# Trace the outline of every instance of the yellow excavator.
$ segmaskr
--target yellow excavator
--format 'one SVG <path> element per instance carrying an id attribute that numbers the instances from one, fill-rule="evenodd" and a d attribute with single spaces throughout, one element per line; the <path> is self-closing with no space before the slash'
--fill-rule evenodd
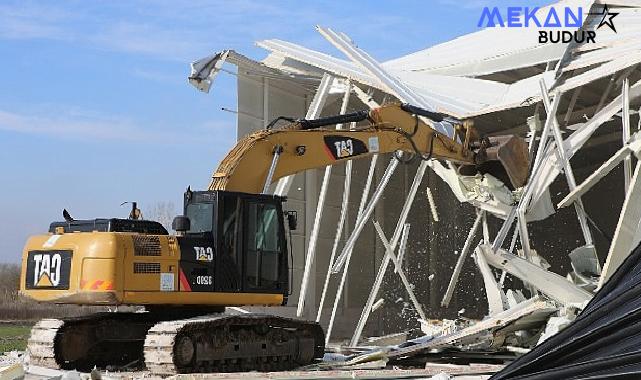
<path id="1" fill-rule="evenodd" d="M 313 120 L 293 120 L 283 128 L 258 131 L 240 140 L 219 165 L 206 192 L 187 189 L 184 195 L 184 213 L 174 219 L 172 227 L 177 233 L 171 236 L 159 222 L 137 219 L 134 210 L 129 219 L 75 220 L 65 211 L 65 221 L 51 223 L 48 233 L 30 237 L 23 251 L 21 281 L 21 294 L 37 301 L 63 304 L 119 306 L 144 306 L 144 312 L 106 312 L 75 318 L 41 320 L 34 326 L 27 344 L 31 363 L 47 367 L 87 371 L 93 368 L 145 368 L 157 377 L 178 373 L 286 370 L 311 363 L 324 354 L 324 334 L 318 323 L 254 313 L 234 314 L 225 311 L 225 307 L 254 305 L 269 306 L 285 305 L 291 287 L 286 229 L 296 229 L 296 213 L 282 210 L 285 197 L 266 194 L 270 184 L 285 176 L 374 154 L 402 151 L 398 158 L 443 159 L 459 165 L 461 169 L 491 172 L 514 188 L 524 185 L 528 166 L 527 144 L 518 137 L 480 138 L 470 123 L 457 124 L 452 138 L 438 132 L 424 121 L 424 117 L 439 121 L 443 116 L 406 104 L 390 104 L 371 110 Z M 358 127 L 350 130 L 329 129 L 325 126 L 358 121 Z"/>

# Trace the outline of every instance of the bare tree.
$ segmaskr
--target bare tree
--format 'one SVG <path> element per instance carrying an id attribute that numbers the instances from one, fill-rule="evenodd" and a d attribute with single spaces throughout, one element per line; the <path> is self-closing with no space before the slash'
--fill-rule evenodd
<path id="1" fill-rule="evenodd" d="M 146 210 L 144 214 L 146 219 L 156 221 L 160 223 L 169 231 L 171 230 L 171 226 L 174 216 L 176 215 L 174 203 L 172 202 L 155 202 Z"/>
<path id="2" fill-rule="evenodd" d="M 16 264 L 0 264 L 0 298 L 3 302 L 17 298 L 17 292 L 19 288 L 20 270 L 20 266 Z"/>

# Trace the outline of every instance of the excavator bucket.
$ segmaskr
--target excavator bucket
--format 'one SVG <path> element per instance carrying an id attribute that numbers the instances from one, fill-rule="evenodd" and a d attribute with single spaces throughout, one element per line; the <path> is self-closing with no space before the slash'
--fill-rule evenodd
<path id="1" fill-rule="evenodd" d="M 529 155 L 528 146 L 524 139 L 510 135 L 488 137 L 489 145 L 485 151 L 487 161 L 482 165 L 483 171 L 496 177 L 503 180 L 507 185 L 508 181 L 515 188 L 521 187 L 526 184 L 529 170 Z"/>

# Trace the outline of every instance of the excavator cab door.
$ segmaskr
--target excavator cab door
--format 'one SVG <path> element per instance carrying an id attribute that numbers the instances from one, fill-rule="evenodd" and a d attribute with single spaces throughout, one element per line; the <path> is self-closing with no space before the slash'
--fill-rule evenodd
<path id="1" fill-rule="evenodd" d="M 284 233 L 284 216 L 282 210 L 282 198 L 273 196 L 221 191 L 188 192 L 185 197 L 185 215 L 189 220 L 190 229 L 182 236 L 178 237 L 181 252 L 180 269 L 180 285 L 182 291 L 221 292 L 267 293 L 287 294 L 289 286 L 288 278 L 287 245 Z"/>
<path id="2" fill-rule="evenodd" d="M 282 212 L 277 204 L 256 200 L 248 200 L 245 205 L 245 226 L 244 237 L 245 257 L 244 274 L 247 291 L 272 291 L 281 289 L 281 275 L 282 260 L 286 260 L 286 256 L 282 255 L 284 242 L 282 238 L 283 220 Z"/>

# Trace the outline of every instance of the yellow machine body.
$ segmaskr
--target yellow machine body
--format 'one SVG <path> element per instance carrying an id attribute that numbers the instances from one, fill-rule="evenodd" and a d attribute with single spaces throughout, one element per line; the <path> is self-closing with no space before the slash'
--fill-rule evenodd
<path id="1" fill-rule="evenodd" d="M 38 301 L 72 304 L 95 305 L 197 305 L 220 306 L 251 305 L 281 305 L 284 299 L 283 294 L 214 292 L 196 292 L 188 291 L 180 271 L 181 252 L 175 236 L 116 232 L 73 232 L 69 233 L 36 235 L 30 238 L 24 248 L 21 278 L 21 294 Z M 30 256 L 40 255 L 38 259 L 28 263 Z"/>

